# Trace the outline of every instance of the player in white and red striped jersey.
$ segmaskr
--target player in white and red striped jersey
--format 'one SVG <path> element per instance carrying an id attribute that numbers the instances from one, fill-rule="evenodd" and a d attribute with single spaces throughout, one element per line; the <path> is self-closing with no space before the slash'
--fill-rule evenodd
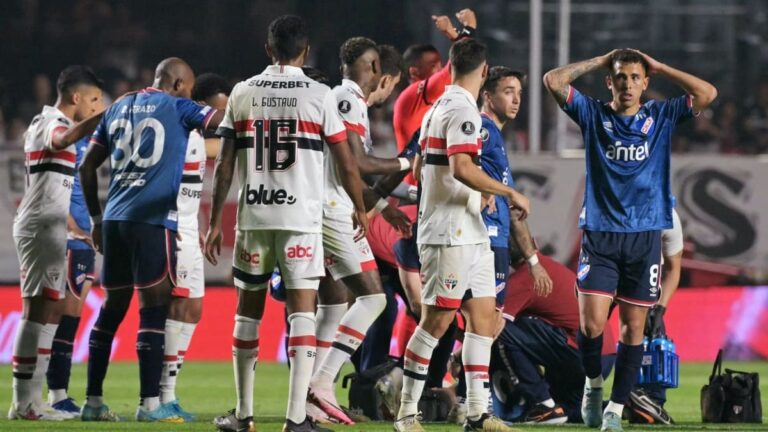
<path id="1" fill-rule="evenodd" d="M 182 367 L 184 358 L 197 324 L 201 318 L 205 283 L 204 276 L 204 260 L 201 248 L 202 235 L 199 231 L 198 216 L 200 205 L 206 161 L 208 157 L 214 157 L 218 149 L 218 139 L 210 138 L 206 139 L 198 130 L 190 132 L 185 156 L 180 188 L 177 200 L 179 239 L 177 243 L 176 285 L 173 289 L 171 302 L 165 326 L 165 340 L 163 370 L 160 383 L 161 391 L 160 398 L 162 404 L 170 404 L 179 416 L 187 422 L 194 421 L 194 416 L 181 408 L 175 391 L 177 379 Z M 225 111 L 231 87 L 225 79 L 216 74 L 206 73 L 197 76 L 191 99 L 220 111 Z"/>
<path id="2" fill-rule="evenodd" d="M 233 348 L 238 405 L 234 411 L 213 421 L 221 431 L 247 431 L 253 429 L 253 377 L 258 347 L 258 326 L 263 313 L 267 285 L 276 264 L 280 265 L 283 281 L 287 289 L 287 310 L 289 326 L 288 353 L 291 362 L 288 407 L 283 431 L 321 431 L 307 416 L 305 408 L 308 389 L 315 358 L 315 313 L 316 289 L 323 274 L 322 216 L 324 191 L 323 174 L 324 148 L 328 146 L 339 168 L 341 181 L 353 202 L 353 212 L 346 215 L 360 225 L 360 236 L 364 235 L 367 224 L 360 174 L 347 142 L 347 136 L 332 93 L 328 87 L 305 76 L 301 68 L 308 52 L 308 40 L 303 21 L 297 16 L 282 16 L 272 22 L 268 28 L 267 51 L 273 62 L 262 73 L 237 84 L 230 95 L 224 121 L 217 132 L 222 138 L 222 147 L 217 159 L 210 226 L 206 241 L 206 257 L 215 265 L 222 238 L 222 218 L 223 206 L 236 166 L 240 185 L 233 265 L 233 273 L 238 293 L 238 309 L 235 321 Z"/>
<path id="3" fill-rule="evenodd" d="M 71 145 L 84 136 L 91 134 L 101 116 L 92 117 L 101 106 L 102 83 L 88 67 L 70 66 L 60 73 L 57 83 L 58 97 L 55 106 L 44 106 L 43 111 L 33 119 L 25 135 L 26 173 L 26 190 L 14 220 L 13 234 L 20 263 L 21 292 L 23 301 L 23 315 L 18 327 L 13 350 L 13 401 L 8 415 L 8 419 L 43 420 L 60 420 L 73 417 L 54 410 L 41 400 L 42 382 L 49 365 L 52 342 L 58 326 L 59 312 L 56 302 L 64 297 L 67 273 L 66 264 L 67 220 L 77 151 Z"/>
<path id="4" fill-rule="evenodd" d="M 417 405 L 423 389 L 431 356 L 438 341 L 454 318 L 457 309 L 461 308 L 468 321 L 462 353 L 467 385 L 467 419 L 464 424 L 464 431 L 489 430 L 502 432 L 511 430 L 500 420 L 488 414 L 488 369 L 494 333 L 498 316 L 495 300 L 494 255 L 490 248 L 489 239 L 481 214 L 481 193 L 503 195 L 509 198 L 510 206 L 519 207 L 524 218 L 527 214 L 529 204 L 525 197 L 504 184 L 489 177 L 478 167 L 473 158 L 480 154 L 482 142 L 480 137 L 481 119 L 476 102 L 488 69 L 486 62 L 487 47 L 473 39 L 464 39 L 451 46 L 450 56 L 453 85 L 447 86 L 445 92 L 425 115 L 421 129 L 422 156 L 416 158 L 417 172 L 423 156 L 423 167 L 420 171 L 421 193 L 417 235 L 423 284 L 421 321 L 407 345 L 404 357 L 404 377 L 400 409 L 394 427 L 397 432 L 424 431 L 419 422 Z"/>
<path id="5" fill-rule="evenodd" d="M 325 168 L 325 197 L 323 209 L 323 242 L 326 268 L 329 274 L 320 284 L 317 320 L 317 335 L 318 350 L 310 391 L 310 414 L 317 419 L 326 419 L 312 404 L 322 409 L 326 415 L 348 424 L 354 423 L 337 403 L 334 390 L 334 381 L 343 364 L 360 345 L 370 325 L 380 314 L 386 305 L 386 299 L 374 257 L 366 238 L 356 239 L 354 229 L 348 215 L 353 211 L 352 202 L 341 184 L 335 159 L 326 151 Z M 407 170 L 412 162 L 405 158 L 382 159 L 374 156 L 368 116 L 368 104 L 372 102 L 379 104 L 387 99 L 400 78 L 400 54 L 387 48 L 385 69 L 378 45 L 366 37 L 353 37 L 344 42 L 340 49 L 343 78 L 342 84 L 333 89 L 337 109 L 344 123 L 351 148 L 357 160 L 361 175 L 389 174 Z M 397 207 L 392 207 L 372 190 L 366 190 L 366 204 L 383 212 L 383 217 L 406 235 L 410 234 L 410 221 Z M 355 303 L 347 310 L 348 291 L 355 296 Z"/>

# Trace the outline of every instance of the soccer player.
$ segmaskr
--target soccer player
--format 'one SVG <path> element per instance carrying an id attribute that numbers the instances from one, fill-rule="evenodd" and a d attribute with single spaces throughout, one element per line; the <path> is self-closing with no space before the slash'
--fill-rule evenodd
<path id="1" fill-rule="evenodd" d="M 639 51 L 621 48 L 591 59 L 560 67 L 545 74 L 544 83 L 561 107 L 581 127 L 586 150 L 586 180 L 584 206 L 581 211 L 579 225 L 584 230 L 577 275 L 581 321 L 579 344 L 587 377 L 582 409 L 584 422 L 591 427 L 602 426 L 603 431 L 622 431 L 621 414 L 641 364 L 643 330 L 647 309 L 658 301 L 660 280 L 661 230 L 672 228 L 672 209 L 670 185 L 670 157 L 671 135 L 677 124 L 708 106 L 718 94 L 715 87 L 703 80 L 662 63 Z M 616 371 L 610 402 L 601 416 L 603 383 L 599 365 L 603 329 L 613 299 L 618 301 L 622 332 L 617 352 Z M 606 82 L 613 99 L 605 103 L 584 95 L 571 86 L 571 82 L 584 73 L 608 68 Z M 653 74 L 661 75 L 683 88 L 687 94 L 665 101 L 639 102 Z"/>
<path id="2" fill-rule="evenodd" d="M 468 386 L 468 412 L 464 430 L 509 430 L 501 421 L 487 413 L 488 391 L 488 367 L 495 320 L 495 297 L 492 253 L 481 213 L 481 193 L 503 195 L 509 198 L 510 205 L 520 209 L 522 219 L 528 214 L 528 199 L 503 183 L 492 179 L 477 168 L 472 158 L 479 153 L 481 142 L 480 134 L 481 120 L 476 101 L 487 72 L 486 47 L 473 39 L 465 39 L 453 44 L 450 53 L 452 84 L 424 117 L 421 135 L 422 157 L 416 157 L 415 170 L 419 170 L 423 156 L 424 166 L 420 169 L 422 190 L 419 209 L 418 241 L 423 280 L 421 320 L 406 349 L 402 403 L 394 426 L 396 431 L 423 431 L 417 416 L 417 404 L 421 396 L 432 351 L 460 306 L 468 319 L 464 342 L 463 358 Z"/>
<path id="3" fill-rule="evenodd" d="M 348 425 L 354 423 L 337 404 L 334 389 L 334 380 L 346 360 L 357 350 L 371 324 L 387 306 L 376 263 L 367 240 L 363 238 L 357 239 L 349 215 L 353 211 L 352 202 L 340 182 L 336 162 L 331 155 L 325 154 L 325 199 L 323 209 L 323 244 L 327 269 L 330 276 L 323 279 L 320 284 L 317 320 L 317 356 L 309 393 L 310 401 L 329 415 Z M 347 40 L 340 49 L 343 79 L 342 84 L 333 89 L 339 114 L 344 123 L 350 147 L 356 158 L 361 175 L 386 174 L 409 170 L 412 161 L 407 158 L 382 159 L 374 156 L 367 110 L 369 103 L 381 104 L 388 98 L 400 76 L 400 57 L 389 50 L 385 65 L 381 60 L 378 47 L 374 41 L 363 37 L 354 37 Z M 410 233 L 410 220 L 395 207 L 391 206 L 374 192 L 367 189 L 368 201 L 375 203 L 384 218 L 405 233 Z M 347 310 L 347 292 L 355 296 L 355 303 Z M 369 99 L 375 91 L 375 100 Z"/>
<path id="4" fill-rule="evenodd" d="M 217 132 L 222 138 L 222 147 L 216 165 L 210 227 L 206 238 L 205 253 L 211 263 L 216 265 L 222 239 L 222 211 L 236 165 L 240 183 L 237 227 L 233 263 L 233 273 L 238 293 L 238 305 L 233 338 L 233 358 L 238 403 L 236 409 L 214 421 L 219 431 L 253 431 L 253 379 L 258 350 L 258 329 L 264 308 L 267 285 L 276 264 L 280 265 L 283 282 L 287 289 L 287 311 L 289 324 L 288 355 L 291 363 L 288 406 L 283 431 L 321 431 L 307 416 L 305 408 L 316 352 L 315 300 L 317 287 L 323 274 L 322 218 L 324 194 L 323 169 L 323 149 L 327 146 L 333 155 L 340 182 L 352 205 L 353 226 L 359 229 L 357 236 L 362 238 L 368 225 L 362 195 L 362 183 L 356 161 L 349 147 L 345 127 L 338 113 L 338 103 L 329 88 L 306 77 L 301 69 L 310 48 L 304 22 L 298 16 L 284 15 L 271 22 L 268 29 L 267 52 L 273 63 L 261 73 L 236 85 L 229 99 L 224 122 Z"/>
<path id="5" fill-rule="evenodd" d="M 417 57 L 420 62 L 414 63 L 415 52 L 410 53 L 406 50 L 406 55 L 410 59 L 408 66 L 410 85 L 400 93 L 394 105 L 393 122 L 398 151 L 402 151 L 420 127 L 424 115 L 435 102 L 443 93 L 447 85 L 451 84 L 451 73 L 450 64 L 441 67 L 439 53 L 428 49 L 414 47 L 413 51 L 420 51 L 421 55 Z M 464 28 L 460 33 L 454 28 L 448 16 L 432 16 L 436 28 L 451 40 L 456 40 L 473 34 L 477 26 L 476 16 L 472 10 L 464 9 L 456 13 L 456 17 L 462 24 Z M 417 77 L 419 81 L 412 81 Z"/>
<path id="6" fill-rule="evenodd" d="M 661 285 L 661 295 L 657 304 L 650 308 L 645 322 L 644 335 L 651 340 L 660 337 L 667 337 L 666 329 L 663 317 L 670 300 L 678 287 L 681 275 L 682 255 L 684 247 L 684 242 L 681 222 L 677 212 L 673 207 L 673 227 L 662 232 L 663 277 Z M 666 400 L 666 389 L 658 384 L 646 384 L 637 386 L 630 394 L 627 406 L 630 410 L 630 423 L 672 424 L 673 420 L 664 408 Z"/>
<path id="7" fill-rule="evenodd" d="M 83 305 L 94 280 L 95 252 L 90 234 L 91 223 L 80 184 L 79 177 L 74 175 L 67 224 L 67 269 L 65 298 L 56 305 L 60 316 L 59 324 L 51 348 L 51 358 L 46 375 L 49 390 L 48 401 L 54 409 L 70 413 L 73 417 L 79 416 L 80 408 L 68 394 L 74 342 L 79 325 Z M 81 164 L 91 137 L 85 137 L 75 144 L 74 148 L 76 152 L 75 169 L 78 169 Z M 104 111 L 103 98 L 96 111 Z"/>
<path id="8" fill-rule="evenodd" d="M 502 66 L 491 67 L 481 92 L 482 98 L 481 116 L 483 124 L 480 133 L 482 141 L 482 153 L 479 158 L 482 169 L 490 177 L 510 187 L 514 186 L 502 131 L 505 124 L 509 121 L 515 119 L 519 111 L 522 99 L 522 89 L 525 82 L 525 75 L 521 72 Z M 488 206 L 483 211 L 483 219 L 487 229 L 495 259 L 495 269 L 497 306 L 503 306 L 505 285 L 509 274 L 509 256 L 510 224 L 515 224 L 514 235 L 526 254 L 529 268 L 536 282 L 537 292 L 545 296 L 552 290 L 551 281 L 543 267 L 539 265 L 536 250 L 527 222 L 511 211 L 506 196 L 492 196 Z"/>
<path id="9" fill-rule="evenodd" d="M 172 298 L 165 326 L 165 339 L 163 369 L 160 384 L 160 400 L 162 404 L 169 404 L 185 422 L 194 421 L 194 416 L 180 407 L 175 391 L 177 377 L 180 371 L 195 328 L 201 317 L 205 282 L 204 275 L 204 260 L 201 248 L 202 236 L 198 227 L 198 215 L 202 191 L 206 157 L 208 153 L 206 141 L 198 130 L 190 131 L 184 162 L 184 168 L 177 202 L 179 239 L 177 243 L 176 285 L 172 291 Z M 196 102 L 224 112 L 231 87 L 224 78 L 208 72 L 197 77 L 191 98 Z"/>
<path id="10" fill-rule="evenodd" d="M 93 224 L 92 237 L 97 251 L 103 254 L 102 284 L 106 292 L 106 298 L 89 338 L 89 349 L 87 399 L 81 414 L 82 421 L 117 421 L 117 417 L 103 401 L 103 383 L 107 370 L 113 337 L 126 313 L 135 289 L 139 296 L 139 326 L 136 348 L 139 361 L 140 399 L 136 414 L 137 421 L 184 422 L 171 406 L 160 403 L 160 382 L 163 366 L 164 328 L 175 280 L 178 219 L 177 201 L 190 130 L 217 126 L 224 114 L 209 107 L 203 107 L 189 100 L 195 81 L 194 73 L 187 63 L 178 58 L 167 58 L 157 65 L 153 86 L 118 100 L 108 109 L 94 134 L 80 170 L 83 192 Z M 110 158 L 111 177 L 104 214 L 98 198 L 97 168 Z"/>
<path id="11" fill-rule="evenodd" d="M 33 119 L 25 135 L 24 149 L 25 153 L 26 183 L 25 193 L 14 220 L 13 234 L 20 265 L 20 279 L 23 308 L 13 348 L 13 396 L 8 418 L 30 420 L 60 420 L 71 417 L 70 413 L 55 410 L 43 402 L 41 397 L 43 378 L 48 369 L 53 341 L 58 329 L 60 307 L 56 303 L 65 297 L 66 272 L 67 220 L 77 151 L 70 146 L 83 137 L 91 133 L 100 119 L 100 115 L 94 115 L 101 107 L 103 84 L 89 68 L 82 66 L 70 66 L 62 71 L 57 80 L 57 100 L 54 106 L 44 106 L 42 112 Z"/>

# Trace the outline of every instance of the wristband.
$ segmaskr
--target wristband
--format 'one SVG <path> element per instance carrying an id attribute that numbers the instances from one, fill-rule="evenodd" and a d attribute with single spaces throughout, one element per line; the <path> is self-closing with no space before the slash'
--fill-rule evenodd
<path id="1" fill-rule="evenodd" d="M 97 214 L 99 215 L 91 216 L 91 220 L 93 225 L 100 224 L 102 223 L 103 214 Z"/>
<path id="2" fill-rule="evenodd" d="M 528 262 L 529 267 L 533 267 L 539 264 L 539 259 L 536 252 L 530 257 L 526 258 L 527 264 Z"/>
<path id="3" fill-rule="evenodd" d="M 389 204 L 385 199 L 381 198 L 379 198 L 374 208 L 377 212 L 381 213 L 385 208 L 389 206 Z"/>
<path id="4" fill-rule="evenodd" d="M 460 32 L 459 32 L 457 37 L 453 40 L 455 41 L 462 40 L 460 39 L 467 38 L 471 38 L 475 36 L 476 30 L 474 27 L 468 26 L 464 26 Z"/>
<path id="5" fill-rule="evenodd" d="M 400 171 L 402 171 L 407 170 L 411 168 L 411 163 L 409 159 L 402 157 L 397 159 L 400 165 Z"/>

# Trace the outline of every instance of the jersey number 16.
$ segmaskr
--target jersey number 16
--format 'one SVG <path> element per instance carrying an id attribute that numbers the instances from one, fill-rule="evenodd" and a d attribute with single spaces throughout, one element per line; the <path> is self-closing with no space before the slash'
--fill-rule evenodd
<path id="1" fill-rule="evenodd" d="M 268 160 L 268 171 L 284 171 L 288 169 L 296 162 L 297 140 L 295 136 L 297 132 L 297 119 L 272 119 L 266 120 L 260 119 L 254 121 L 254 137 L 255 171 L 264 171 L 265 157 L 265 153 Z"/>

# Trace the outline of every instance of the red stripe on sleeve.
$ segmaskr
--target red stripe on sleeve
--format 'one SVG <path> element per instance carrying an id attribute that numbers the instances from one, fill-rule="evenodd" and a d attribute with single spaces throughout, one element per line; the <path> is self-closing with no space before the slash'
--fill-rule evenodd
<path id="1" fill-rule="evenodd" d="M 447 155 L 450 156 L 454 154 L 459 153 L 478 154 L 478 147 L 477 143 L 466 143 L 460 144 L 450 145 L 447 150 Z"/>
<path id="2" fill-rule="evenodd" d="M 361 124 L 357 124 L 345 121 L 344 120 L 344 124 L 347 130 L 355 133 L 361 137 L 365 136 L 366 130 L 365 126 Z"/>
<path id="3" fill-rule="evenodd" d="M 328 136 L 325 137 L 326 142 L 330 144 L 335 144 L 346 140 L 347 138 L 346 130 L 342 130 L 342 131 L 332 135 Z"/>

